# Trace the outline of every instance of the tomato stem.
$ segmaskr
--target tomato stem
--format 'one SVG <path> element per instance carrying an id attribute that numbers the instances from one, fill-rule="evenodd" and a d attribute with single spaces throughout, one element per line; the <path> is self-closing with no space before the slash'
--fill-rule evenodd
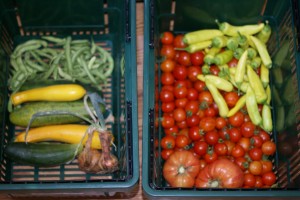
<path id="1" fill-rule="evenodd" d="M 184 166 L 180 166 L 178 170 L 179 175 L 180 174 L 182 174 L 186 171 L 185 170 Z"/>
<path id="2" fill-rule="evenodd" d="M 213 188 L 217 188 L 221 185 L 219 185 L 219 181 L 217 180 L 213 180 L 212 182 L 211 180 L 210 186 Z"/>

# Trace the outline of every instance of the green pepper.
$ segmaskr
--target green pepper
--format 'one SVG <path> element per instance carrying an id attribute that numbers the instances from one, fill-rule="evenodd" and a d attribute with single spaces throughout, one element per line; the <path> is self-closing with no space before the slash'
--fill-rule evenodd
<path id="1" fill-rule="evenodd" d="M 250 36 L 251 39 L 255 45 L 258 52 L 261 58 L 263 63 L 267 68 L 271 68 L 272 66 L 272 61 L 268 52 L 266 45 L 262 42 L 256 37 L 254 36 Z"/>
<path id="2" fill-rule="evenodd" d="M 235 76 L 235 81 L 239 89 L 240 89 L 240 85 L 241 85 L 244 79 L 244 75 L 246 74 L 246 67 L 248 51 L 247 50 L 245 51 L 244 52 L 239 60 L 236 68 L 236 72 L 234 78 Z"/>
<path id="3" fill-rule="evenodd" d="M 261 65 L 261 58 L 257 56 L 258 57 L 253 58 L 250 62 L 250 66 L 254 69 L 258 69 Z"/>
<path id="4" fill-rule="evenodd" d="M 237 49 L 239 45 L 238 40 L 238 38 L 236 37 L 230 37 L 227 41 L 227 45 L 226 45 L 228 49 L 233 51 Z"/>
<path id="5" fill-rule="evenodd" d="M 212 41 L 212 46 L 218 48 L 222 48 L 226 46 L 227 44 L 227 40 L 229 39 L 225 36 L 217 36 L 213 38 Z"/>
<path id="6" fill-rule="evenodd" d="M 229 62 L 233 57 L 233 51 L 229 50 L 226 50 L 220 53 L 215 56 L 215 64 L 218 65 L 223 65 Z"/>
<path id="7" fill-rule="evenodd" d="M 229 111 L 228 107 L 225 100 L 221 94 L 215 86 L 215 85 L 208 80 L 206 78 L 205 82 L 208 89 L 212 95 L 214 100 L 216 103 L 218 107 L 220 116 L 223 117 L 227 117 L 227 115 Z"/>
<path id="8" fill-rule="evenodd" d="M 262 118 L 259 111 L 258 106 L 256 99 L 255 93 L 254 92 L 251 86 L 247 88 L 246 97 L 246 105 L 249 116 L 251 120 L 254 125 L 260 125 L 262 122 Z"/>
<path id="9" fill-rule="evenodd" d="M 209 49 L 208 53 L 204 56 L 204 62 L 209 65 L 213 64 L 214 62 L 215 55 L 220 52 L 221 49 L 220 48 L 212 47 L 213 48 Z"/>
<path id="10" fill-rule="evenodd" d="M 272 31 L 271 32 L 271 27 L 268 22 L 267 20 L 266 23 L 262 30 L 257 34 L 257 38 L 261 40 L 262 42 L 266 44 L 268 41 L 271 35 Z"/>
<path id="11" fill-rule="evenodd" d="M 257 102 L 261 104 L 262 103 L 264 103 L 267 99 L 268 96 L 267 95 L 265 91 L 262 83 L 260 78 L 257 74 L 252 68 L 252 67 L 248 65 L 247 68 L 247 75 L 249 79 L 249 82 L 251 86 L 252 87 L 256 97 Z"/>
<path id="12" fill-rule="evenodd" d="M 175 48 L 175 50 L 182 50 L 186 51 L 190 53 L 193 53 L 204 49 L 211 46 L 212 42 L 211 40 L 207 40 L 209 41 L 204 41 L 196 43 L 191 44 L 186 47 L 187 48 Z"/>
<path id="13" fill-rule="evenodd" d="M 264 88 L 266 88 L 269 84 L 269 69 L 263 65 L 261 65 L 260 72 L 260 78 Z"/>
<path id="14" fill-rule="evenodd" d="M 183 42 L 188 45 L 197 43 L 202 42 L 209 40 L 211 40 L 215 37 L 224 35 L 223 34 L 220 30 L 214 29 L 207 29 L 205 30 L 201 30 L 190 32 L 185 34 L 183 38 Z"/>

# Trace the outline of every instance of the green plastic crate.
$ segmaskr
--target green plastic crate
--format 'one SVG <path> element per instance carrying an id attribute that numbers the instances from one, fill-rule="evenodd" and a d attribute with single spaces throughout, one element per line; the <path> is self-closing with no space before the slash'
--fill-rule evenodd
<path id="1" fill-rule="evenodd" d="M 0 7 L 0 123 L 0 192 L 12 195 L 32 195 L 53 194 L 79 197 L 87 195 L 107 195 L 111 192 L 129 192 L 138 184 L 139 172 L 137 112 L 136 45 L 136 22 L 135 1 L 129 0 L 110 0 L 106 1 L 100 0 L 56 0 L 52 1 L 26 0 L 0 0 Z M 114 133 L 116 148 L 114 153 L 119 161 L 119 170 L 115 173 L 104 175 L 86 174 L 79 170 L 76 160 L 69 164 L 51 168 L 40 168 L 12 163 L 4 153 L 4 148 L 14 135 L 16 128 L 9 122 L 7 109 L 8 93 L 7 84 L 10 66 L 9 57 L 13 49 L 20 43 L 44 35 L 54 35 L 61 37 L 70 36 L 74 39 L 81 38 L 92 39 L 108 50 L 112 55 L 115 63 L 112 75 L 103 87 L 104 98 L 114 117 L 114 121 L 108 124 L 108 128 Z"/>
<path id="2" fill-rule="evenodd" d="M 280 199 L 285 196 L 294 199 L 300 199 L 300 193 L 300 103 L 299 99 L 300 91 L 299 16 L 299 1 L 279 0 L 268 1 L 256 0 L 251 1 L 243 0 L 232 0 L 228 1 L 222 0 L 167 0 L 163 1 L 145 0 L 144 10 L 145 14 L 144 21 L 144 81 L 143 132 L 143 147 L 142 184 L 144 192 L 150 197 L 165 197 L 182 198 L 187 197 L 221 199 L 225 197 L 229 199 L 238 198 L 248 199 L 260 197 L 269 197 L 273 199 Z M 161 85 L 158 81 L 158 87 L 155 87 L 155 81 L 160 79 L 160 70 L 155 71 L 155 64 L 159 65 L 160 59 L 159 54 L 160 48 L 159 35 L 165 31 L 173 31 L 177 33 L 184 33 L 201 29 L 218 28 L 215 19 L 237 25 L 253 24 L 267 19 L 272 27 L 272 34 L 267 46 L 273 58 L 286 41 L 289 49 L 284 62 L 281 67 L 272 67 L 280 69 L 283 79 L 281 83 L 273 69 L 270 73 L 271 86 L 276 88 L 283 102 L 280 107 L 272 101 L 274 130 L 271 136 L 276 143 L 277 147 L 276 155 L 272 159 L 277 177 L 278 188 L 266 189 L 207 189 L 185 188 L 172 188 L 168 186 L 162 175 L 163 160 L 160 156 L 161 151 L 160 142 L 164 134 L 160 125 L 155 129 L 155 123 L 161 115 L 160 109 L 156 110 L 155 95 L 159 90 Z"/>

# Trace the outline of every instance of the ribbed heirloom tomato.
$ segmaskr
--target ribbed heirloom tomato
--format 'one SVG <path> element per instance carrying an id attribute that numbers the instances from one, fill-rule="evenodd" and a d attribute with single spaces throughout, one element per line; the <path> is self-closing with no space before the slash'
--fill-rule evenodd
<path id="1" fill-rule="evenodd" d="M 235 164 L 229 160 L 225 158 L 221 158 L 209 164 L 202 170 L 200 172 L 196 179 L 195 184 L 196 188 L 237 188 L 242 187 L 242 186 L 244 182 L 244 174 L 242 170 Z"/>
<path id="2" fill-rule="evenodd" d="M 192 187 L 194 186 L 195 178 L 198 174 L 200 170 L 200 162 L 198 158 L 194 156 L 195 155 L 191 152 L 186 150 L 182 150 L 180 151 L 176 151 L 171 154 L 164 164 L 163 169 L 163 175 L 166 181 L 173 187 Z"/>

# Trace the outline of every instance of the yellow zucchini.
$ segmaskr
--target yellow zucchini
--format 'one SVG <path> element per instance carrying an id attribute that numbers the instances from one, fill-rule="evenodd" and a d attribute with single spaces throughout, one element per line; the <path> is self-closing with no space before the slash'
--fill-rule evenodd
<path id="1" fill-rule="evenodd" d="M 15 93 L 11 95 L 11 101 L 14 106 L 19 105 L 25 102 L 34 101 L 73 101 L 81 99 L 86 93 L 86 91 L 81 85 L 75 84 L 64 84 L 62 85 L 55 85 L 37 88 L 32 89 Z"/>
<path id="2" fill-rule="evenodd" d="M 63 125 L 52 125 L 39 127 L 30 129 L 27 136 L 26 141 L 30 143 L 43 142 L 48 141 L 52 141 L 68 143 L 73 144 L 78 144 L 84 136 L 88 128 L 88 125 L 70 124 L 65 124 Z M 92 143 L 91 147 L 95 149 L 101 149 L 101 143 L 97 132 L 94 132 L 93 135 Z M 26 131 L 19 133 L 15 138 L 14 142 L 25 142 L 25 139 Z M 83 141 L 84 145 L 88 137 L 88 135 L 86 135 Z"/>

